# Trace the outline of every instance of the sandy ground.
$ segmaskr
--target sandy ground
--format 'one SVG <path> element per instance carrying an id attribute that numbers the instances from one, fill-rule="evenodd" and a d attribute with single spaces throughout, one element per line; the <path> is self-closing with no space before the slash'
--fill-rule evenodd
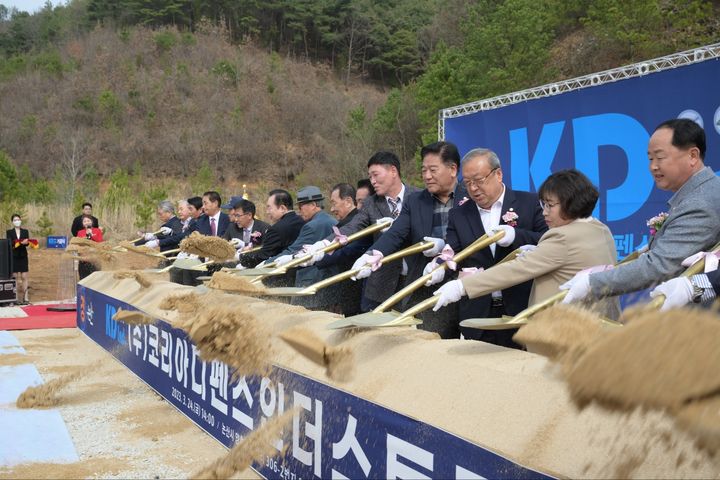
<path id="1" fill-rule="evenodd" d="M 81 461 L 73 464 L 28 464 L 9 469 L 0 469 L 0 478 L 186 478 L 217 458 L 227 454 L 226 448 L 201 430 L 101 348 L 76 329 L 13 331 L 28 355 L 0 355 L 0 366 L 33 362 L 46 382 L 66 373 L 86 368 L 88 373 L 60 394 L 60 404 L 56 407 L 62 415 Z M 240 478 L 259 478 L 251 471 L 241 473 Z"/>

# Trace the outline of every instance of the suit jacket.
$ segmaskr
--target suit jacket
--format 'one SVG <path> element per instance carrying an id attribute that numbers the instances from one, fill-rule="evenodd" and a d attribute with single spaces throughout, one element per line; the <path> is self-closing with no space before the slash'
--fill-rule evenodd
<path id="1" fill-rule="evenodd" d="M 22 244 L 15 248 L 15 242 L 18 240 L 29 239 L 29 230 L 24 228 L 20 228 L 20 234 L 19 238 L 16 234 L 15 227 L 6 231 L 6 237 L 10 242 L 10 247 L 12 254 L 14 258 L 23 258 L 28 256 L 27 249 L 27 245 L 22 245 Z"/>
<path id="2" fill-rule="evenodd" d="M 270 225 L 267 223 L 254 218 L 251 230 L 251 235 L 256 232 L 260 232 L 260 235 L 250 239 L 254 246 L 261 246 L 265 233 Z M 233 238 L 243 239 L 243 229 L 233 222 L 231 222 L 223 237 L 224 239 L 229 241 Z"/>
<path id="3" fill-rule="evenodd" d="M 368 277 L 365 285 L 364 296 L 374 302 L 381 303 L 393 294 L 398 288 L 402 266 L 402 262 L 394 262 L 379 269 Z M 382 218 L 392 216 L 385 197 L 374 194 L 365 199 L 363 206 L 355 217 L 346 225 L 340 228 L 341 233 L 349 235 L 361 230 L 375 223 Z M 408 199 L 413 193 L 418 192 L 418 188 L 405 184 L 405 191 L 402 204 L 404 209 Z M 373 236 L 375 242 L 382 234 L 378 233 Z"/>
<path id="4" fill-rule="evenodd" d="M 279 220 L 267 229 L 261 250 L 254 253 L 250 253 L 240 256 L 240 263 L 246 267 L 254 267 L 261 262 L 275 256 L 289 246 L 297 238 L 304 223 L 302 219 L 293 211 L 289 211 Z"/>
<path id="5" fill-rule="evenodd" d="M 210 218 L 205 214 L 204 214 L 197 218 L 197 223 L 196 230 L 202 234 L 207 236 L 211 236 Z M 221 212 L 218 220 L 217 231 L 217 236 L 221 238 L 224 234 L 230 223 L 229 217 L 225 212 Z"/>
<path id="6" fill-rule="evenodd" d="M 275 256 L 268 259 L 272 261 L 283 255 L 293 255 L 301 250 L 304 245 L 309 245 L 323 239 L 332 233 L 332 227 L 337 224 L 337 220 L 327 213 L 321 210 L 302 226 L 295 241 Z M 295 278 L 295 286 L 300 287 L 307 286 L 322 279 L 322 273 L 316 266 L 313 266 L 298 269 Z"/>
<path id="7" fill-rule="evenodd" d="M 710 272 L 706 275 L 708 280 L 714 291 L 714 295 L 716 298 L 719 292 L 720 294 L 720 269 Z"/>
<path id="8" fill-rule="evenodd" d="M 157 237 L 159 246 L 161 251 L 164 251 L 178 248 L 179 242 L 175 236 L 182 233 L 183 223 L 177 216 L 173 216 L 161 227 L 168 227 L 173 231 L 168 235 L 159 234 Z"/>
<path id="9" fill-rule="evenodd" d="M 71 227 L 72 236 L 77 237 L 78 232 L 83 229 L 82 222 L 83 215 L 79 215 L 73 219 Z M 91 215 L 92 221 L 92 227 L 99 228 L 99 222 L 97 218 Z"/>
<path id="10" fill-rule="evenodd" d="M 402 211 L 389 230 L 372 245 L 368 250 L 378 250 L 386 256 L 423 240 L 423 238 L 432 235 L 434 202 L 433 196 L 426 188 L 412 194 L 403 205 Z M 410 283 L 420 277 L 426 264 L 431 260 L 420 253 L 406 258 L 408 273 L 406 277 L 406 283 Z M 455 205 L 468 195 L 465 188 L 459 181 L 453 194 Z"/>
<path id="11" fill-rule="evenodd" d="M 717 209 L 720 204 L 720 180 L 710 168 L 706 167 L 689 179 L 672 197 L 668 203 L 670 207 L 669 214 L 661 227 L 649 244 L 649 251 L 634 261 L 620 268 L 590 275 L 591 297 L 613 296 L 640 290 L 679 275 L 685 269 L 680 263 L 687 257 L 701 251 L 706 251 L 716 244 L 720 236 L 720 216 Z"/>
<path id="12" fill-rule="evenodd" d="M 538 196 L 533 193 L 512 190 L 506 187 L 501 217 L 511 208 L 518 214 L 514 243 L 507 247 L 496 246 L 494 257 L 489 247 L 475 253 L 459 264 L 458 268 L 474 267 L 488 269 L 521 245 L 537 244 L 541 237 L 548 229 L 540 208 Z M 455 252 L 459 252 L 486 233 L 476 204 L 472 199 L 450 210 L 446 242 Z M 502 290 L 506 315 L 514 315 L 526 309 L 532 285 L 530 281 Z M 489 317 L 491 305 L 491 295 L 486 295 L 472 299 L 463 298 L 459 303 L 458 310 L 460 319 Z M 501 218 L 500 224 L 505 223 Z"/>
<path id="13" fill-rule="evenodd" d="M 578 220 L 563 226 L 549 229 L 540 239 L 536 249 L 514 260 L 477 273 L 462 279 L 463 285 L 470 299 L 489 294 L 534 279 L 529 299 L 529 305 L 534 305 L 556 294 L 560 285 L 573 278 L 575 274 L 584 269 L 597 265 L 615 263 L 617 256 L 614 240 L 610 231 L 605 225 L 594 219 Z M 619 314 L 619 304 L 615 301 L 608 305 L 603 306 L 603 313 L 611 318 L 616 318 Z"/>
<path id="14" fill-rule="evenodd" d="M 357 258 L 367 251 L 373 241 L 367 237 L 363 237 L 329 254 L 324 255 L 323 259 L 314 265 L 320 269 L 324 269 L 333 267 L 337 267 L 337 271 L 345 271 L 350 269 Z M 336 226 L 340 229 L 351 222 L 359 212 L 357 209 L 353 209 L 346 217 L 338 221 Z M 351 282 L 356 284 L 359 282 Z"/>

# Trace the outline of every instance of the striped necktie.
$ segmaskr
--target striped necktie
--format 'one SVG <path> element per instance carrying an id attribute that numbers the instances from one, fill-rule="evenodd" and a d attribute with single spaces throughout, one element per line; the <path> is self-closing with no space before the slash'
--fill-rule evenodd
<path id="1" fill-rule="evenodd" d="M 389 204 L 390 208 L 390 214 L 393 219 L 396 219 L 399 215 L 400 211 L 398 207 L 399 199 L 394 199 L 388 196 L 387 200 Z"/>
<path id="2" fill-rule="evenodd" d="M 210 218 L 211 226 L 211 235 L 213 236 L 217 236 L 217 229 L 216 222 L 214 217 L 212 217 Z"/>

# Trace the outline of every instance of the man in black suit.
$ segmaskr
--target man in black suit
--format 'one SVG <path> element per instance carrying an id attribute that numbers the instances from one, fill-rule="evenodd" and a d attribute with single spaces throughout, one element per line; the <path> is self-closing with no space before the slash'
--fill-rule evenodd
<path id="1" fill-rule="evenodd" d="M 92 227 L 99 228 L 99 222 L 97 218 L 92 215 L 92 204 L 88 202 L 84 202 L 82 206 L 82 214 L 74 218 L 71 227 L 72 237 L 76 237 L 79 231 L 83 229 L 82 220 L 84 215 L 89 215 L 93 221 Z"/>
<path id="2" fill-rule="evenodd" d="M 350 235 L 380 221 L 396 219 L 400 214 L 403 204 L 412 193 L 417 192 L 418 188 L 403 184 L 401 177 L 399 160 L 394 153 L 381 151 L 374 154 L 368 161 L 368 172 L 372 185 L 375 189 L 375 193 L 364 200 L 363 206 L 349 223 L 338 229 L 344 235 Z M 394 293 L 402 283 L 400 279 L 403 269 L 403 262 L 394 262 L 376 271 L 371 273 L 369 269 L 362 271 L 357 278 L 367 278 L 361 300 L 361 311 L 369 311 L 381 303 Z M 361 261 L 362 257 L 354 263 L 353 268 Z M 381 234 L 375 234 L 374 239 L 379 238 Z M 332 240 L 333 236 L 327 239 Z"/>
<path id="3" fill-rule="evenodd" d="M 367 251 L 377 250 L 386 256 L 420 241 L 432 241 L 435 245 L 421 254 L 417 254 L 407 258 L 408 273 L 404 280 L 407 285 L 422 276 L 430 257 L 440 254 L 445 244 L 444 239 L 448 224 L 448 217 L 451 209 L 466 196 L 465 188 L 457 180 L 460 164 L 460 156 L 456 146 L 447 142 L 436 142 L 421 148 L 422 168 L 422 175 L 426 188 L 410 196 L 405 203 L 401 213 L 390 229 L 376 242 Z M 427 311 L 418 315 L 424 322 L 419 328 L 439 333 L 442 338 L 459 338 L 459 332 L 456 309 L 437 312 Z M 404 310 L 431 296 L 434 289 L 423 287 L 403 300 L 401 309 Z"/>
<path id="4" fill-rule="evenodd" d="M 222 237 L 230 224 L 230 220 L 228 215 L 221 211 L 220 206 L 222 202 L 219 193 L 215 191 L 208 191 L 203 194 L 202 201 L 203 215 L 197 219 L 197 226 L 196 230 L 202 234 L 208 236 L 215 236 Z"/>
<path id="5" fill-rule="evenodd" d="M 245 267 L 254 267 L 268 259 L 277 255 L 294 242 L 304 224 L 303 220 L 293 211 L 293 199 L 288 191 L 280 189 L 269 191 L 266 206 L 266 216 L 273 224 L 266 230 L 262 244 L 262 249 L 258 252 L 241 255 L 239 260 L 241 265 Z"/>
<path id="6" fill-rule="evenodd" d="M 202 198 L 198 196 L 188 198 L 185 202 L 180 202 L 180 208 L 187 210 L 183 215 L 187 217 L 182 222 L 182 227 L 179 233 L 171 235 L 167 240 L 179 244 L 185 237 L 189 236 L 192 232 L 197 230 L 197 220 L 202 214 Z M 193 285 L 197 283 L 194 277 L 195 272 L 184 269 L 174 267 L 170 269 L 170 281 L 181 284 L 188 285 Z M 177 255 L 179 259 L 188 256 L 183 252 Z"/>
<path id="7" fill-rule="evenodd" d="M 495 244 L 478 252 L 461 262 L 458 268 L 490 268 L 518 247 L 528 244 L 536 245 L 542 235 L 548 228 L 544 219 L 537 194 L 512 190 L 504 185 L 502 168 L 498 156 L 490 149 L 478 148 L 470 151 L 463 157 L 461 164 L 463 179 L 470 199 L 457 206 L 450 212 L 446 237 L 446 242 L 455 252 L 459 252 L 485 233 L 491 234 L 501 230 L 505 231 L 505 237 Z M 504 315 L 516 315 L 527 307 L 532 280 L 505 290 L 471 300 L 465 297 L 458 303 L 459 319 L 500 317 Z M 483 331 L 472 329 L 461 329 L 464 336 L 508 347 L 522 348 L 511 340 L 516 330 Z M 451 282 L 439 290 L 456 284 Z M 433 278 L 436 283 L 443 279 Z"/>
<path id="8" fill-rule="evenodd" d="M 163 200 L 158 205 L 156 214 L 162 223 L 160 228 L 161 232 L 157 236 L 151 233 L 146 233 L 142 239 L 134 243 L 137 245 L 144 245 L 150 248 L 160 248 L 160 251 L 164 251 L 177 248 L 178 244 L 174 236 L 182 232 L 182 223 L 179 218 L 175 215 L 175 209 L 173 203 L 167 200 Z"/>
<path id="9" fill-rule="evenodd" d="M 266 231 L 269 227 L 269 224 L 255 218 L 256 208 L 254 203 L 239 196 L 233 196 L 228 204 L 223 205 L 222 208 L 229 209 L 229 214 L 231 221 L 230 225 L 223 236 L 224 239 L 229 241 L 235 245 L 238 250 L 248 247 L 261 245 Z"/>

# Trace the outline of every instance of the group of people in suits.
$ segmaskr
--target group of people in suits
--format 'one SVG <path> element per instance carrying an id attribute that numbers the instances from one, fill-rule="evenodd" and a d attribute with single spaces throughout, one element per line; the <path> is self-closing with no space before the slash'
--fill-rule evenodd
<path id="1" fill-rule="evenodd" d="M 618 295 L 656 285 L 653 295 L 665 294 L 667 307 L 715 297 L 718 273 L 678 279 L 684 258 L 712 247 L 720 237 L 720 218 L 712 207 L 720 203 L 720 182 L 712 170 L 704 166 L 705 138 L 703 129 L 692 121 L 679 119 L 661 123 L 654 132 L 649 143 L 650 171 L 658 188 L 673 192 L 668 217 L 651 240 L 647 251 L 633 262 L 613 269 L 618 254 L 609 228 L 591 216 L 600 195 L 587 177 L 575 169 L 556 171 L 545 180 L 536 193 L 513 190 L 503 182 L 503 168 L 496 153 L 480 147 L 460 156 L 455 144 L 437 141 L 421 149 L 423 190 L 403 182 L 399 159 L 391 152 L 379 151 L 368 160 L 368 183 L 334 185 L 330 193 L 330 214 L 325 211 L 325 197 L 319 188 L 307 185 L 297 192 L 295 203 L 290 192 L 279 188 L 268 192 L 265 208 L 268 225 L 255 219 L 255 205 L 237 196 L 223 206 L 217 192 L 205 192 L 197 217 L 182 220 L 179 232 L 166 220 L 173 242 L 192 231 L 224 237 L 238 246 L 237 268 L 253 268 L 272 262 L 281 266 L 303 255 L 312 257 L 283 277 L 273 277 L 269 286 L 290 285 L 304 287 L 342 271 L 356 270 L 353 280 L 327 289 L 328 294 L 295 301 L 311 308 L 335 309 L 347 315 L 371 311 L 404 286 L 430 273 L 426 285 L 403 299 L 397 309 L 404 310 L 434 295 L 438 298 L 434 309 L 421 313 L 421 328 L 438 333 L 443 338 L 471 338 L 518 349 L 512 330 L 484 331 L 460 329 L 461 319 L 511 316 L 556 294 L 560 288 L 569 290 L 564 302 L 590 302 L 604 315 L 615 319 L 619 313 Z M 455 263 L 452 257 L 484 235 L 501 233 L 503 238 Z M 426 242 L 427 250 L 387 264 L 381 259 L 419 242 Z M 391 225 L 384 230 L 347 244 L 341 240 L 378 222 Z M 344 245 L 330 254 L 323 249 L 336 240 Z M 502 260 L 519 248 L 523 252 L 512 260 Z M 434 268 L 447 261 L 449 269 Z M 229 216 L 220 211 L 229 208 Z"/>

